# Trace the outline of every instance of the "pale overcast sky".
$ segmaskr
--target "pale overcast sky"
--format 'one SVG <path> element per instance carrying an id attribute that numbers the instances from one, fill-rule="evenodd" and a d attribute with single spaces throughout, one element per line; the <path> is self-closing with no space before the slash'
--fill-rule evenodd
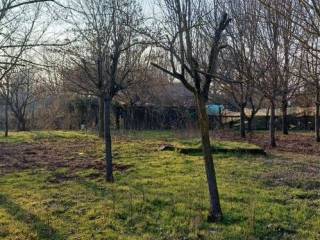
<path id="1" fill-rule="evenodd" d="M 65 32 L 65 30 L 66 24 L 62 21 L 64 20 L 56 20 L 56 21 L 52 23 L 46 33 L 46 38 L 50 41 L 53 39 L 60 39 L 61 42 L 65 39 L 69 39 L 68 32 Z M 156 2 L 159 0 L 137 0 L 141 6 L 142 6 L 144 15 L 148 18 L 148 17 L 152 17 L 156 8 Z M 59 2 L 62 4 L 66 3 L 69 0 L 60 0 Z"/>
<path id="2" fill-rule="evenodd" d="M 147 17 L 151 15 L 152 15 L 153 10 L 154 6 L 155 5 L 154 0 L 140 0 L 141 2 L 140 4 L 142 5 L 144 12 Z"/>

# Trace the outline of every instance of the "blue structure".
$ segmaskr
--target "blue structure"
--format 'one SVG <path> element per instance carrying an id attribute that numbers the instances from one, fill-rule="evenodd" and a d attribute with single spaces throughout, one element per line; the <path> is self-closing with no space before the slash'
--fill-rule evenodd
<path id="1" fill-rule="evenodd" d="M 207 107 L 207 114 L 210 116 L 219 116 L 222 112 L 224 110 L 224 106 L 222 105 L 212 104 L 208 104 Z"/>

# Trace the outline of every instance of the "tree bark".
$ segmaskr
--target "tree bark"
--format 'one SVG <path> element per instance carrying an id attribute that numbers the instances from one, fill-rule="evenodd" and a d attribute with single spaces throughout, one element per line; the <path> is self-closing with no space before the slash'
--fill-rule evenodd
<path id="1" fill-rule="evenodd" d="M 99 137 L 102 138 L 104 137 L 104 96 L 99 96 L 99 108 L 98 125 Z"/>
<path id="2" fill-rule="evenodd" d="M 117 130 L 120 130 L 120 111 L 119 107 L 115 106 L 114 105 L 113 109 L 115 120 L 115 125 Z"/>
<path id="3" fill-rule="evenodd" d="M 250 132 L 251 134 L 252 130 L 252 124 L 253 118 L 250 117 L 247 119 L 248 123 L 248 132 Z"/>
<path id="4" fill-rule="evenodd" d="M 282 103 L 282 131 L 284 135 L 288 135 L 289 134 L 288 125 L 288 113 L 287 115 L 288 105 L 287 100 L 283 100 Z"/>
<path id="5" fill-rule="evenodd" d="M 270 108 L 268 108 L 267 111 L 265 118 L 265 124 L 266 130 L 269 130 L 270 121 L 270 117 L 269 114 Z"/>
<path id="6" fill-rule="evenodd" d="M 120 130 L 120 118 L 119 114 L 116 114 L 115 119 L 116 129 L 119 130 Z"/>
<path id="7" fill-rule="evenodd" d="M 318 87 L 317 86 L 316 93 L 316 100 L 315 98 L 316 102 L 315 105 L 316 109 L 315 114 L 315 129 L 316 141 L 319 142 L 320 142 L 320 115 L 319 117 L 320 113 L 320 88 Z"/>
<path id="8" fill-rule="evenodd" d="M 105 147 L 105 151 L 106 171 L 106 181 L 109 182 L 113 182 L 114 180 L 113 176 L 112 149 L 112 143 L 110 125 L 111 105 L 111 101 L 110 97 L 106 96 L 104 99 L 104 131 Z"/>
<path id="9" fill-rule="evenodd" d="M 320 142 L 320 118 L 319 114 L 320 110 L 320 104 L 316 104 L 315 122 L 315 127 L 316 141 L 319 142 Z"/>
<path id="10" fill-rule="evenodd" d="M 210 210 L 208 220 L 212 222 L 220 221 L 222 218 L 222 213 L 219 196 L 215 170 L 211 149 L 209 133 L 209 123 L 208 116 L 206 111 L 205 100 L 202 96 L 196 96 L 198 112 L 199 124 L 200 129 L 201 133 L 203 153 L 204 154 L 205 168 L 210 198 Z"/>
<path id="11" fill-rule="evenodd" d="M 275 105 L 274 101 L 271 101 L 270 112 L 270 124 L 269 128 L 270 134 L 270 146 L 272 147 L 276 147 L 275 130 L 276 132 L 275 119 Z"/>
<path id="12" fill-rule="evenodd" d="M 16 118 L 18 122 L 17 129 L 19 131 L 26 131 L 26 121 L 24 117 L 25 116 L 20 116 Z"/>
<path id="13" fill-rule="evenodd" d="M 308 117 L 305 111 L 304 113 L 304 125 L 305 131 L 309 130 L 308 125 Z"/>
<path id="14" fill-rule="evenodd" d="M 5 137 L 8 137 L 9 127 L 9 121 L 8 117 L 9 103 L 8 96 L 6 96 L 5 109 Z"/>
<path id="15" fill-rule="evenodd" d="M 26 131 L 27 130 L 26 127 L 26 121 L 24 118 L 21 123 L 22 129 L 22 131 Z"/>
<path id="16" fill-rule="evenodd" d="M 243 104 L 241 104 L 240 107 L 240 132 L 241 138 L 246 138 L 246 134 L 245 121 L 245 108 Z"/>

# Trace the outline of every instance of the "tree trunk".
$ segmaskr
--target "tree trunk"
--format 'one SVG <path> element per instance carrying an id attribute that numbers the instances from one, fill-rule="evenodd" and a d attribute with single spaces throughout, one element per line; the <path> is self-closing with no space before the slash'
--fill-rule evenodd
<path id="1" fill-rule="evenodd" d="M 289 134 L 288 127 L 288 116 L 287 112 L 288 106 L 287 100 L 283 100 L 282 105 L 282 130 L 284 135 L 288 135 Z"/>
<path id="2" fill-rule="evenodd" d="M 221 129 L 224 129 L 223 117 L 222 112 L 222 110 L 219 106 L 219 119 L 218 117 L 219 121 L 219 122 Z"/>
<path id="3" fill-rule="evenodd" d="M 8 96 L 6 96 L 5 109 L 5 137 L 8 137 L 9 127 L 8 111 L 9 109 L 8 110 L 9 105 L 8 107 L 9 103 L 8 100 Z"/>
<path id="4" fill-rule="evenodd" d="M 112 182 L 114 181 L 113 174 L 112 153 L 112 143 L 110 126 L 110 122 L 111 104 L 111 98 L 106 96 L 104 99 L 104 131 L 105 147 L 105 151 L 106 171 L 106 181 L 108 182 Z"/>
<path id="5" fill-rule="evenodd" d="M 305 131 L 309 130 L 308 125 L 308 117 L 305 111 L 304 116 L 304 125 Z"/>
<path id="6" fill-rule="evenodd" d="M 98 125 L 99 137 L 102 138 L 104 137 L 104 96 L 99 96 L 99 108 Z"/>
<path id="7" fill-rule="evenodd" d="M 316 93 L 316 97 L 315 101 L 316 99 L 315 107 L 316 105 L 315 118 L 315 129 L 316 141 L 319 142 L 320 142 L 320 115 L 319 117 L 320 113 L 320 89 L 318 86 L 316 90 L 317 91 Z"/>
<path id="8" fill-rule="evenodd" d="M 271 101 L 270 112 L 270 124 L 269 128 L 270 134 L 270 146 L 272 147 L 276 147 L 275 130 L 276 132 L 275 119 L 275 105 L 274 101 Z"/>
<path id="9" fill-rule="evenodd" d="M 17 118 L 18 123 L 17 130 L 20 131 L 26 131 L 26 121 L 24 117 L 22 116 L 21 116 Z"/>
<path id="10" fill-rule="evenodd" d="M 252 123 L 253 119 L 254 118 L 250 117 L 247 119 L 248 123 L 248 132 L 252 132 Z"/>
<path id="11" fill-rule="evenodd" d="M 210 210 L 208 218 L 208 221 L 214 222 L 222 220 L 222 213 L 219 196 L 217 183 L 216 180 L 216 176 L 211 149 L 209 134 L 209 122 L 206 110 L 205 101 L 202 96 L 196 96 L 198 112 L 199 124 L 200 129 L 201 133 L 203 153 L 204 154 L 205 168 L 210 198 Z"/>
<path id="12" fill-rule="evenodd" d="M 115 121 L 117 131 L 118 130 L 120 130 L 120 118 L 119 114 L 116 114 Z"/>
<path id="13" fill-rule="evenodd" d="M 26 121 L 27 120 L 23 119 L 21 121 L 21 131 L 26 131 Z"/>
<path id="14" fill-rule="evenodd" d="M 269 114 L 270 108 L 268 108 L 267 111 L 265 118 L 266 131 L 267 130 L 269 130 L 270 120 Z"/>
<path id="15" fill-rule="evenodd" d="M 316 141 L 319 142 L 320 142 L 320 118 L 319 114 L 320 110 L 320 104 L 316 104 L 315 122 L 315 127 Z"/>
<path id="16" fill-rule="evenodd" d="M 114 109 L 115 125 L 117 130 L 120 130 L 120 111 L 119 107 L 115 106 L 114 105 Z"/>
<path id="17" fill-rule="evenodd" d="M 241 104 L 240 107 L 240 130 L 241 138 L 246 138 L 245 120 L 245 108 L 243 104 Z"/>

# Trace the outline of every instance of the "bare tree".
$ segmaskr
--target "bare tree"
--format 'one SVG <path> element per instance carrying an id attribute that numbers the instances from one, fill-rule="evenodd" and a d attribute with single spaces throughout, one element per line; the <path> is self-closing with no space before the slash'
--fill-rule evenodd
<path id="1" fill-rule="evenodd" d="M 65 50 L 68 56 L 67 65 L 74 69 L 78 70 L 78 77 L 70 79 L 73 85 L 82 93 L 99 97 L 99 104 L 100 108 L 99 117 L 99 123 L 100 135 L 104 135 L 106 154 L 106 181 L 113 182 L 112 152 L 112 148 L 110 124 L 111 102 L 116 95 L 130 84 L 130 74 L 134 71 L 138 56 L 140 57 L 144 49 L 139 46 L 140 39 L 136 31 L 132 30 L 141 28 L 143 17 L 141 13 L 141 9 L 135 0 L 122 0 L 118 1 L 96 0 L 91 1 L 79 0 L 70 1 L 68 8 L 70 11 L 67 21 L 72 25 L 73 32 L 78 41 L 71 47 Z M 104 127 L 104 134 L 101 133 Z"/>
<path id="2" fill-rule="evenodd" d="M 319 63 L 320 60 L 317 55 L 313 49 L 318 45 L 318 39 L 314 39 L 314 47 L 308 50 L 303 51 L 301 54 L 301 65 L 299 69 L 297 75 L 305 82 L 304 87 L 308 92 L 308 93 L 312 92 L 314 97 L 315 115 L 315 137 L 317 142 L 320 142 L 320 80 L 319 76 L 320 72 Z"/>
<path id="3" fill-rule="evenodd" d="M 299 47 L 298 42 L 295 37 L 299 29 L 295 23 L 295 19 L 294 12 L 297 6 L 295 1 L 286 0 L 281 2 L 277 7 L 280 11 L 286 11 L 286 15 L 281 15 L 280 19 L 280 23 L 281 31 L 280 30 L 281 51 L 283 56 L 279 64 L 278 69 L 279 67 L 278 74 L 280 79 L 281 91 L 280 96 L 282 115 L 282 130 L 283 134 L 287 135 L 289 130 L 288 123 L 288 116 L 287 110 L 289 105 L 289 101 L 293 98 L 297 90 L 301 87 L 300 82 L 300 78 L 295 76 L 293 73 L 294 70 L 299 67 L 298 54 Z"/>
<path id="4" fill-rule="evenodd" d="M 166 0 L 159 3 L 163 13 L 162 18 L 158 24 L 162 26 L 161 30 L 162 36 L 156 45 L 161 48 L 167 53 L 170 60 L 170 69 L 165 66 L 161 66 L 153 62 L 154 66 L 176 79 L 182 82 L 185 87 L 193 93 L 195 99 L 198 112 L 198 117 L 205 163 L 205 167 L 210 196 L 210 210 L 208 220 L 213 221 L 220 221 L 222 217 L 216 176 L 211 149 L 209 134 L 209 123 L 206 108 L 210 86 L 216 75 L 219 58 L 219 54 L 225 46 L 222 42 L 224 29 L 225 30 L 230 22 L 227 14 L 223 13 L 217 25 L 217 9 L 210 8 L 207 1 L 188 0 L 184 1 L 178 0 Z"/>
<path id="5" fill-rule="evenodd" d="M 8 130 L 9 126 L 8 119 L 8 100 L 9 96 L 8 91 L 10 78 L 6 76 L 17 66 L 22 66 L 26 60 L 22 58 L 23 53 L 33 47 L 43 44 L 39 42 L 45 31 L 41 28 L 45 26 L 37 27 L 37 25 L 42 8 L 42 3 L 47 2 L 53 2 L 53 0 L 32 0 L 28 1 L 10 0 L 2 0 L 0 3 L 0 87 L 2 94 L 6 98 L 5 105 L 5 136 L 8 136 Z M 33 34 L 37 28 L 37 34 Z"/>
<path id="6" fill-rule="evenodd" d="M 258 83 L 258 88 L 269 102 L 270 108 L 270 121 L 269 125 L 270 137 L 270 147 L 276 147 L 276 114 L 276 108 L 279 97 L 281 94 L 281 79 L 279 75 L 281 62 L 283 55 L 281 41 L 281 13 L 273 8 L 268 7 L 264 7 L 261 12 L 263 18 L 260 24 L 259 39 L 261 43 L 260 52 L 261 62 L 265 62 L 268 66 L 268 70 L 264 76 Z M 281 1 L 267 1 L 268 5 L 275 6 L 280 5 Z"/>
<path id="7" fill-rule="evenodd" d="M 251 131 L 251 124 L 252 120 L 259 109 L 263 100 L 263 96 L 256 89 L 256 83 L 261 78 L 262 78 L 266 70 L 264 65 L 260 63 L 260 60 L 256 50 L 259 48 L 259 41 L 258 36 L 260 20 L 259 14 L 261 6 L 258 1 L 254 0 L 247 1 L 231 0 L 227 2 L 230 13 L 233 17 L 233 24 L 228 30 L 228 34 L 230 37 L 229 50 L 224 60 L 224 64 L 222 67 L 228 76 L 232 79 L 238 80 L 235 82 L 223 83 L 223 88 L 231 97 L 230 102 L 240 110 L 240 133 L 242 138 L 246 138 L 246 131 L 245 120 L 248 119 L 248 127 Z M 250 107 L 251 110 L 249 116 L 245 112 L 245 108 Z"/>
<path id="8" fill-rule="evenodd" d="M 320 8 L 319 1 L 315 0 L 305 1 L 307 0 L 284 1 L 284 3 L 275 4 L 274 5 L 272 1 L 260 0 L 262 3 L 272 11 L 282 16 L 282 18 L 286 24 L 284 29 L 286 32 L 283 39 L 286 44 L 286 48 L 288 49 L 290 45 L 289 43 L 290 39 L 294 38 L 304 50 L 301 50 L 308 52 L 308 56 L 313 58 L 311 62 L 316 63 L 315 58 L 319 58 L 319 51 L 320 53 L 319 45 L 314 42 L 318 41 L 320 36 L 320 29 L 319 25 L 320 21 Z M 283 115 L 285 116 L 286 89 L 284 87 L 282 93 L 282 103 Z M 289 62 L 293 55 L 285 54 L 287 59 L 286 62 Z M 296 77 L 305 79 L 302 75 L 298 75 L 294 74 Z M 298 83 L 298 87 L 294 87 L 295 91 L 300 87 Z M 310 75 L 313 75 L 315 72 L 311 71 Z M 304 54 L 297 53 L 298 56 Z M 286 129 L 283 129 L 284 133 L 286 133 Z M 287 78 L 286 74 L 282 75 Z M 289 71 L 292 75 L 293 71 Z M 317 135 L 315 139 L 318 139 Z M 284 83 L 287 81 L 283 81 Z M 316 115 L 315 118 L 317 119 Z M 317 120 L 316 121 L 317 126 Z"/>
<path id="9" fill-rule="evenodd" d="M 35 37 L 32 34 L 40 14 L 41 7 L 40 3 L 48 2 L 52 2 L 55 0 L 27 0 L 23 1 L 15 0 L 0 0 L 0 31 L 1 35 L 0 40 L 0 65 L 1 69 L 0 76 L 0 84 L 1 86 L 1 81 L 11 70 L 16 65 L 20 58 L 23 52 L 27 49 L 39 45 L 39 38 L 42 36 L 43 32 L 39 36 Z M 25 12 L 29 11 L 28 14 Z"/>
<path id="10" fill-rule="evenodd" d="M 36 90 L 38 82 L 39 82 L 36 75 L 36 72 L 29 67 L 17 67 L 10 75 L 10 79 L 7 90 L 8 96 L 7 94 L 8 103 L 13 114 L 17 122 L 17 131 L 27 131 L 27 126 L 28 109 L 36 100 L 36 95 L 38 94 Z"/>
<path id="11" fill-rule="evenodd" d="M 300 43 L 303 48 L 305 53 L 301 54 L 302 56 L 302 64 L 306 67 L 302 67 L 301 70 L 302 74 L 299 74 L 300 77 L 304 79 L 307 84 L 312 86 L 314 90 L 315 116 L 315 138 L 317 142 L 320 142 L 320 83 L 318 76 L 319 74 L 319 64 L 320 58 L 319 54 L 320 50 L 319 46 L 320 32 L 320 8 L 319 1 L 315 0 L 308 1 L 302 0 L 297 0 L 299 5 L 295 10 L 294 14 L 296 19 L 295 24 L 299 26 L 299 34 L 294 36 Z M 286 11 L 282 13 L 286 16 Z"/>

